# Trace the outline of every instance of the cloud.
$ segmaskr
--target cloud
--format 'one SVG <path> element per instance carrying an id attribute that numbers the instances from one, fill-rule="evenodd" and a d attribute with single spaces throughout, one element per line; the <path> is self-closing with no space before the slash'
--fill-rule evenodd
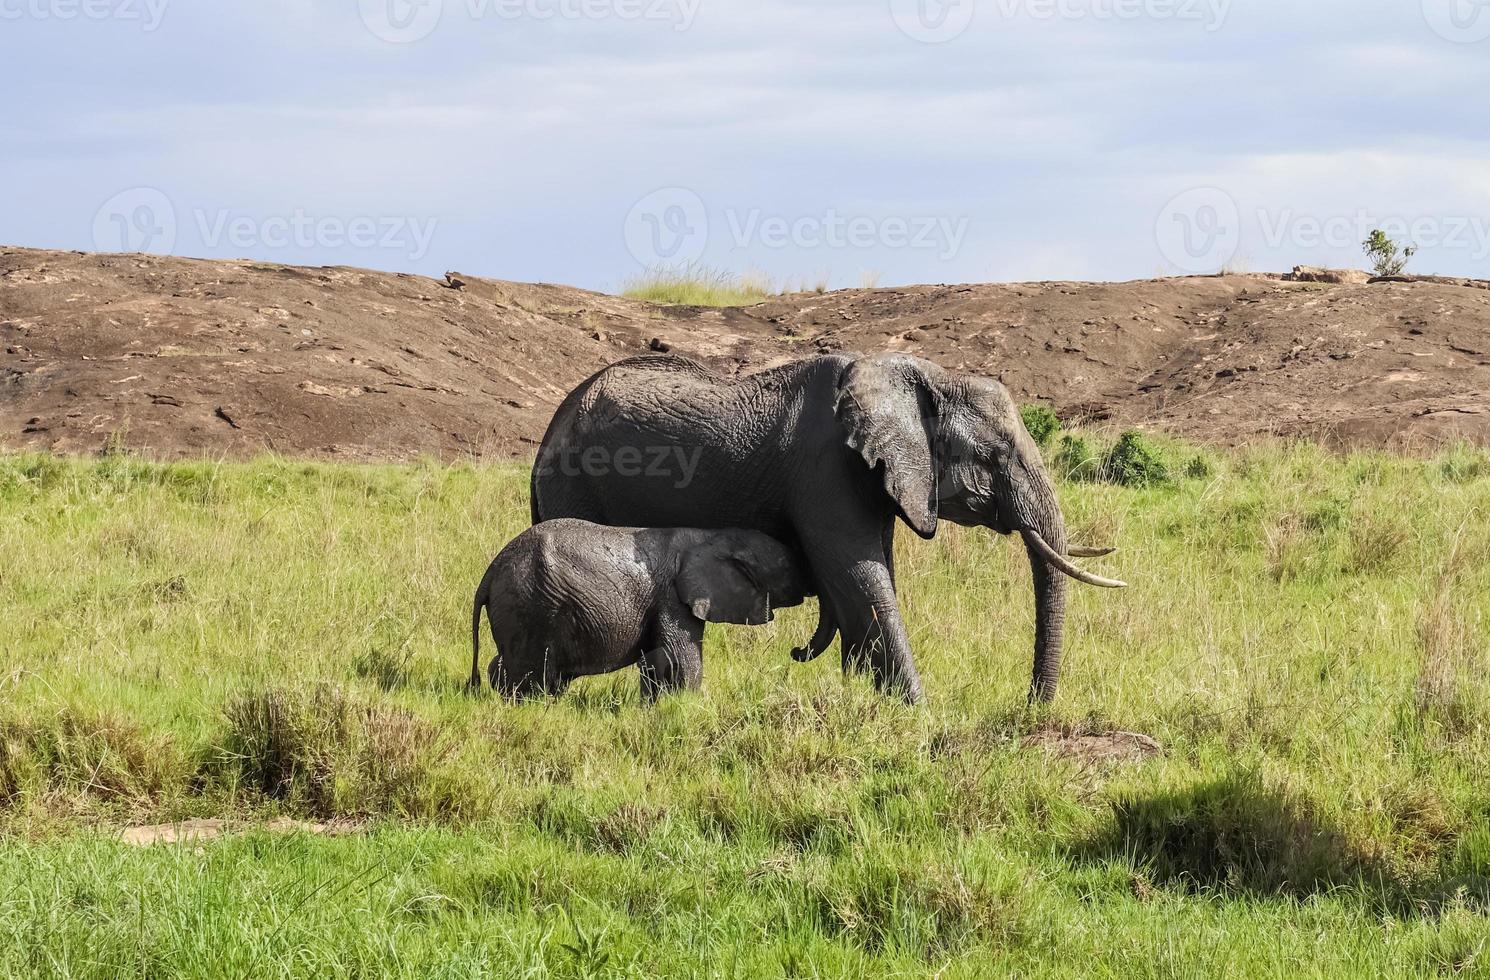
<path id="1" fill-rule="evenodd" d="M 1115 8 L 1110 0 L 980 0 L 965 30 L 948 43 L 922 44 L 897 26 L 886 3 L 703 0 L 690 21 L 620 17 L 618 7 L 573 7 L 606 15 L 495 16 L 477 0 L 444 0 L 440 21 L 418 42 L 393 44 L 367 29 L 357 5 L 272 0 L 248 6 L 171 6 L 156 32 L 120 23 L 8 22 L 0 46 L 14 77 L 35 79 L 0 124 L 7 152 L 0 160 L 0 239 L 89 248 L 95 208 L 127 187 L 156 186 L 182 210 L 272 215 L 300 209 L 339 218 L 394 215 L 439 221 L 430 252 L 416 267 L 612 287 L 639 268 L 626 246 L 626 219 L 637 201 L 660 188 L 685 187 L 703 200 L 711 220 L 704 260 L 737 270 L 756 266 L 783 278 L 829 270 L 840 284 L 877 269 L 883 282 L 1148 276 L 1167 264 L 1154 227 L 1168 202 L 1192 187 L 1217 187 L 1236 200 L 1255 267 L 1282 267 L 1340 251 L 1258 241 L 1256 212 L 1487 215 L 1484 102 L 1467 96 L 1490 82 L 1490 44 L 1457 44 L 1435 33 L 1415 2 L 1150 0 Z M 751 211 L 808 227 L 840 215 L 870 220 L 936 218 L 968 225 L 956 255 L 881 241 L 861 246 L 738 241 L 718 230 Z M 407 267 L 407 258 L 312 249 L 257 257 Z M 1483 273 L 1473 249 L 1444 246 L 1423 254 L 1440 272 Z M 186 229 L 178 248 L 202 250 Z"/>

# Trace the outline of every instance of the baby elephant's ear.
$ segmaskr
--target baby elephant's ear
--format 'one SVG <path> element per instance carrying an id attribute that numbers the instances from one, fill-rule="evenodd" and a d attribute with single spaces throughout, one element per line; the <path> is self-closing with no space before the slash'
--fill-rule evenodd
<path id="1" fill-rule="evenodd" d="M 706 546 L 690 550 L 685 556 L 674 584 L 678 597 L 696 618 L 707 622 L 758 625 L 768 622 L 772 619 L 767 592 L 757 584 L 754 573 L 744 562 L 717 548 Z"/>

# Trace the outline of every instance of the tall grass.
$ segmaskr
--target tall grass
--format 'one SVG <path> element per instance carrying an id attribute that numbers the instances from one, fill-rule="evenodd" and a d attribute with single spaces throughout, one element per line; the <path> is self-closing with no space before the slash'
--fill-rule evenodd
<path id="1" fill-rule="evenodd" d="M 915 710 L 882 699 L 827 658 L 802 668 L 786 655 L 812 628 L 810 605 L 761 628 L 709 628 L 705 693 L 642 707 L 634 673 L 582 680 L 559 702 L 515 705 L 463 693 L 470 596 L 489 557 L 526 523 L 526 472 L 518 466 L 343 466 L 268 459 L 242 464 L 0 458 L 0 975 L 630 975 L 1415 975 L 1485 971 L 1490 953 L 1490 671 L 1490 464 L 1474 449 L 1426 461 L 1271 444 L 1227 454 L 1160 443 L 1168 481 L 1135 488 L 1074 478 L 1059 488 L 1074 540 L 1123 548 L 1100 566 L 1135 583 L 1126 593 L 1074 590 L 1061 695 L 1050 712 L 1025 711 L 1033 622 L 1026 560 L 1013 541 L 950 526 L 930 543 L 899 535 L 901 599 L 931 701 Z M 363 832 L 334 840 L 250 834 L 216 843 L 134 850 L 111 837 L 123 825 L 212 815 L 250 822 L 278 815 L 350 821 Z M 1083 752 L 1085 741 L 1116 731 L 1148 733 L 1163 747 L 1152 757 Z"/>
<path id="2" fill-rule="evenodd" d="M 623 285 L 623 296 L 661 304 L 724 307 L 755 305 L 779 293 L 763 273 L 753 272 L 741 275 L 697 265 L 682 267 L 661 267 L 652 269 Z"/>

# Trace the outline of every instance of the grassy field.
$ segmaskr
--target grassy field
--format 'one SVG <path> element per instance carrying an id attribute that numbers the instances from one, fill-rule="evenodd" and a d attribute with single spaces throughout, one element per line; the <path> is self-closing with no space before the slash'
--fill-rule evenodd
<path id="1" fill-rule="evenodd" d="M 1490 975 L 1490 454 L 1462 451 L 1425 461 L 1272 444 L 1225 455 L 1164 446 L 1174 481 L 1141 489 L 1070 480 L 1061 489 L 1075 539 L 1123 547 L 1099 566 L 1134 583 L 1125 593 L 1074 590 L 1063 689 L 1052 711 L 1025 712 L 1033 626 L 1027 563 L 1013 541 L 950 527 L 932 544 L 900 536 L 903 601 L 930 701 L 918 710 L 881 700 L 828 656 L 806 668 L 788 662 L 815 619 L 810 605 L 759 629 L 710 627 L 705 693 L 640 707 L 634 672 L 579 682 L 561 702 L 515 706 L 465 695 L 470 596 L 489 558 L 526 523 L 526 472 L 514 467 L 318 465 L 270 458 L 246 465 L 0 457 L 0 976 L 140 976 L 1191 976 Z M 129 846 L 120 828 L 190 818 L 341 820 L 352 832 L 333 837 L 256 830 L 201 844 Z M 1161 751 L 1102 756 L 1092 740 L 1119 730 L 1152 736 Z"/>

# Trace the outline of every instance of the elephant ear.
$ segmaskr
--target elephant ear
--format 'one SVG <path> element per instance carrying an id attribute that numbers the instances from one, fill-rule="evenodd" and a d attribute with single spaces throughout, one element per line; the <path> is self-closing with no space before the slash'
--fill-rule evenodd
<path id="1" fill-rule="evenodd" d="M 771 618 L 769 600 L 765 590 L 758 585 L 752 572 L 742 561 L 714 547 L 704 546 L 689 551 L 684 557 L 673 587 L 678 597 L 697 619 L 707 622 L 758 625 L 769 622 Z"/>
<path id="2" fill-rule="evenodd" d="M 931 427 L 936 419 L 930 373 L 940 370 L 933 365 L 901 354 L 859 358 L 844 374 L 839 383 L 836 413 L 847 434 L 847 444 L 859 452 L 872 470 L 883 464 L 884 487 L 908 525 L 924 538 L 934 537 L 938 526 L 937 483 Z"/>

